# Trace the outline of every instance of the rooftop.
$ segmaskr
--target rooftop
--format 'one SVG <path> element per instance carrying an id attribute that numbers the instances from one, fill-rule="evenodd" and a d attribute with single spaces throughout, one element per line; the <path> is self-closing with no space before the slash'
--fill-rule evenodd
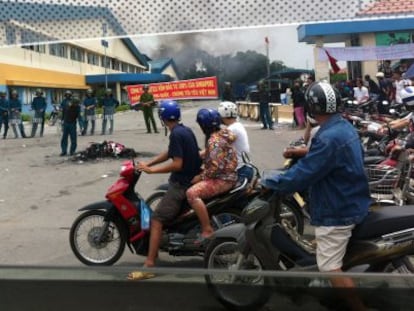
<path id="1" fill-rule="evenodd" d="M 372 16 L 381 15 L 388 14 L 386 15 L 393 14 L 405 14 L 409 13 L 414 14 L 414 1 L 408 0 L 379 0 L 369 5 L 363 10 L 358 13 L 357 12 L 357 16 Z"/>

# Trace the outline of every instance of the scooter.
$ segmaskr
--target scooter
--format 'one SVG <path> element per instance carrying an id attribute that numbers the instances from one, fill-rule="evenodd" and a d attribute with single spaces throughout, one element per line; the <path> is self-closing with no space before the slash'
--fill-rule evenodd
<path id="1" fill-rule="evenodd" d="M 111 265 L 117 262 L 122 255 L 126 245 L 133 254 L 147 255 L 149 243 L 150 229 L 150 205 L 154 204 L 154 197 L 150 200 L 144 200 L 142 196 L 134 191 L 136 185 L 142 173 L 136 170 L 134 159 L 123 162 L 120 173 L 120 177 L 114 184 L 110 186 L 106 194 L 106 200 L 88 205 L 78 210 L 84 212 L 74 220 L 70 232 L 70 245 L 73 252 L 80 261 L 87 265 Z M 160 249 L 172 255 L 198 256 L 202 255 L 205 249 L 205 245 L 195 243 L 200 227 L 198 218 L 187 202 L 183 202 L 181 214 L 170 224 L 164 230 Z M 240 220 L 242 208 L 249 203 L 247 194 L 248 184 L 247 179 L 243 179 L 229 192 L 210 199 L 206 203 L 213 227 L 217 229 Z"/>
<path id="2" fill-rule="evenodd" d="M 224 269 L 232 272 L 242 270 L 260 271 L 264 270 L 283 271 L 317 271 L 315 246 L 291 229 L 289 224 L 279 217 L 280 202 L 283 197 L 269 190 L 249 204 L 242 212 L 242 223 L 234 224 L 221 229 L 214 233 L 214 238 L 209 244 L 205 253 L 205 269 Z M 343 270 L 347 271 L 357 266 L 367 272 L 406 273 L 414 273 L 414 268 L 407 256 L 414 254 L 414 209 L 409 207 L 388 206 L 372 210 L 363 222 L 355 227 L 343 263 Z M 279 285 L 277 279 L 251 274 L 246 276 L 213 272 L 206 274 L 205 279 L 209 289 L 222 304 L 232 310 L 256 310 L 262 307 L 270 298 L 273 286 Z M 310 287 L 313 280 L 309 280 L 309 284 L 303 284 L 301 288 Z M 282 286 L 289 287 L 285 282 Z"/>

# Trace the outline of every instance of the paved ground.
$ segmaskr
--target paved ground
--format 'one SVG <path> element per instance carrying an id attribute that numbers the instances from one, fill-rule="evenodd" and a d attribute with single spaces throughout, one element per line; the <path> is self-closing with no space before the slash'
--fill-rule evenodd
<path id="1" fill-rule="evenodd" d="M 72 266 L 83 266 L 72 254 L 68 241 L 68 235 L 71 224 L 78 214 L 77 209 L 87 204 L 104 199 L 105 190 L 117 179 L 121 160 L 107 160 L 80 163 L 71 161 L 69 157 L 60 157 L 60 137 L 57 133 L 56 128 L 47 126 L 44 137 L 27 139 L 8 139 L 0 141 L 0 264 L 10 265 L 57 266 L 63 265 Z M 114 134 L 110 136 L 101 135 L 78 137 L 78 150 L 84 150 L 90 142 L 100 142 L 106 139 L 116 141 L 134 149 L 142 154 L 142 160 L 165 149 L 168 139 L 164 134 L 146 134 L 143 117 L 140 112 L 130 111 L 116 116 Z M 282 162 L 281 151 L 289 141 L 299 136 L 300 132 L 291 129 L 287 122 L 273 130 L 260 130 L 261 124 L 243 119 L 250 137 L 252 152 L 251 156 L 254 163 L 261 169 L 279 167 Z M 199 106 L 215 107 L 218 102 L 188 102 L 183 110 L 183 122 L 193 128 L 198 137 L 199 145 L 203 144 L 202 134 L 194 120 Z M 144 175 L 137 186 L 137 191 L 147 198 L 157 185 L 167 180 L 167 175 Z M 199 266 L 199 261 L 186 258 L 174 258 L 163 255 L 161 265 Z M 117 265 L 124 266 L 138 266 L 143 258 L 126 252 Z M 97 120 L 97 127 L 100 134 L 101 121 Z M 25 132 L 30 132 L 28 123 Z"/>

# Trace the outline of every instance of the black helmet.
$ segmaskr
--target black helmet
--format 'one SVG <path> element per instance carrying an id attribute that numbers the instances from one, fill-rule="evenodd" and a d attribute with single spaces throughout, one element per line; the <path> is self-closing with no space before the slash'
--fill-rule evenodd
<path id="1" fill-rule="evenodd" d="M 315 82 L 310 85 L 307 90 L 305 94 L 306 104 L 306 108 L 310 115 L 312 116 L 316 114 L 317 115 L 333 114 L 338 112 L 340 108 L 342 103 L 341 98 L 339 91 L 330 84 L 326 82 Z"/>

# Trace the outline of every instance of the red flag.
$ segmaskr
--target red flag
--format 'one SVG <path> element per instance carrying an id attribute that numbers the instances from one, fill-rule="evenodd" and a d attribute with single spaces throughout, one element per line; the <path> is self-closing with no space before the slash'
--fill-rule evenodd
<path id="1" fill-rule="evenodd" d="M 269 40 L 268 37 L 265 37 L 265 43 L 268 44 L 269 44 Z"/>
<path id="2" fill-rule="evenodd" d="M 329 60 L 331 67 L 332 71 L 335 73 L 339 72 L 341 70 L 337 63 L 337 59 L 336 59 L 332 56 L 330 55 L 326 49 L 324 49 L 325 52 Z"/>

